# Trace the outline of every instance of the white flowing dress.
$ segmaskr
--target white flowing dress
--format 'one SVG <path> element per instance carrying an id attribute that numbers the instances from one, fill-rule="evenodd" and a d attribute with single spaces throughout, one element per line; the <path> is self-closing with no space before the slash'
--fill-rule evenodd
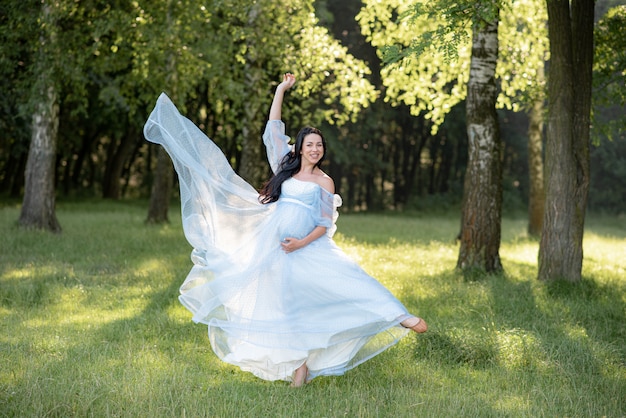
<path id="1" fill-rule="evenodd" d="M 206 324 L 212 349 L 220 359 L 266 380 L 291 380 L 295 370 L 306 362 L 309 371 L 307 381 L 321 375 L 340 375 L 396 343 L 409 332 L 399 323 L 411 316 L 406 309 L 393 295 L 338 248 L 332 239 L 340 198 L 314 183 L 291 178 L 283 183 L 279 201 L 261 205 L 258 192 L 234 172 L 220 149 L 189 120 L 181 115 L 167 96 L 162 93 L 144 128 L 146 140 L 162 145 L 170 155 L 179 177 L 183 230 L 192 250 L 193 267 L 180 289 L 180 301 L 193 315 L 193 321 Z M 283 156 L 291 150 L 282 120 L 268 121 L 263 137 L 271 167 L 275 172 Z M 280 241 L 286 237 L 303 238 L 319 225 L 326 227 L 328 233 L 303 248 L 288 254 L 281 249 Z"/>

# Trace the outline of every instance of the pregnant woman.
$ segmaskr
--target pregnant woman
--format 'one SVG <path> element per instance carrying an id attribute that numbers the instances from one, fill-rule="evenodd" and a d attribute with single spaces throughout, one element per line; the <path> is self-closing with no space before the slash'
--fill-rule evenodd
<path id="1" fill-rule="evenodd" d="M 420 333 L 428 330 L 425 321 L 413 315 L 385 288 L 339 249 L 332 239 L 340 198 L 335 192 L 333 180 L 319 168 L 327 150 L 321 131 L 308 127 L 301 129 L 292 147 L 280 117 L 284 94 L 296 81 L 292 74 L 285 74 L 275 93 L 263 139 L 274 175 L 259 193 L 235 173 L 218 147 L 190 121 L 181 115 L 166 95 L 161 95 L 144 128 L 146 140 L 163 145 L 172 159 L 179 178 L 183 227 L 186 238 L 193 247 L 192 258 L 194 265 L 180 289 L 180 301 L 193 315 L 193 320 L 207 325 L 212 349 L 220 359 L 266 380 L 286 380 L 298 387 L 320 375 L 340 375 L 395 344 L 411 330 Z"/>

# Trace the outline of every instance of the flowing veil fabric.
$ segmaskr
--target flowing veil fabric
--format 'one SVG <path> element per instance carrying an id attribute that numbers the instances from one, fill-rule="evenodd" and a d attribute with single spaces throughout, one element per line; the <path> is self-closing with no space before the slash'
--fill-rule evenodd
<path id="1" fill-rule="evenodd" d="M 327 192 L 316 184 L 292 179 L 284 182 L 279 202 L 265 205 L 259 203 L 258 192 L 235 173 L 219 148 L 190 121 L 181 115 L 167 96 L 162 93 L 144 128 L 145 139 L 162 145 L 171 157 L 179 177 L 183 231 L 192 248 L 193 267 L 180 289 L 180 301 L 193 315 L 193 320 L 207 325 L 211 346 L 220 359 L 267 380 L 290 380 L 295 369 L 307 362 L 310 379 L 320 375 L 340 375 L 394 344 L 409 331 L 398 324 L 410 316 L 402 304 L 385 288 L 365 272 L 336 246 L 332 238 L 340 197 Z M 270 164 L 275 171 L 278 160 L 290 149 L 282 121 L 269 121 L 264 137 Z M 328 227 L 328 234 L 290 255 L 283 252 L 279 242 L 287 236 L 303 237 L 317 225 Z"/>

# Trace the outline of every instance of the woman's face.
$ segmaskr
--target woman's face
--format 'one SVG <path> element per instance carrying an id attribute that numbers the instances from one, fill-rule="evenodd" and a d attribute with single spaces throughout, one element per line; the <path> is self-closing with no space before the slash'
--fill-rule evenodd
<path id="1" fill-rule="evenodd" d="M 324 155 L 324 148 L 323 141 L 321 136 L 315 133 L 310 133 L 304 137 L 302 144 L 301 152 L 303 163 L 306 162 L 311 165 L 316 165 Z"/>

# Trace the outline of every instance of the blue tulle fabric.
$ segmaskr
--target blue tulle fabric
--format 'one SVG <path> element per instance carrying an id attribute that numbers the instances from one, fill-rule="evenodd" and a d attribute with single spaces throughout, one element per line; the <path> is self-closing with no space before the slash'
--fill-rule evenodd
<path id="1" fill-rule="evenodd" d="M 363 270 L 340 249 L 332 239 L 340 198 L 316 184 L 291 178 L 283 183 L 279 201 L 266 205 L 259 203 L 257 191 L 234 172 L 220 149 L 190 121 L 181 115 L 167 96 L 162 93 L 144 128 L 145 138 L 162 145 L 171 157 L 179 178 L 183 229 L 192 249 L 193 267 L 180 289 L 180 301 L 193 315 L 193 321 L 206 324 L 212 349 L 220 359 L 266 380 L 291 380 L 295 369 L 306 363 L 309 370 L 308 381 L 319 375 L 340 375 L 398 342 L 408 332 L 399 323 L 410 316 L 404 306 L 383 286 Z M 274 171 L 290 147 L 284 124 L 277 120 L 268 122 L 263 137 L 270 165 Z M 326 227 L 328 233 L 302 249 L 288 254 L 281 250 L 280 241 L 286 237 L 303 238 L 318 225 Z"/>

